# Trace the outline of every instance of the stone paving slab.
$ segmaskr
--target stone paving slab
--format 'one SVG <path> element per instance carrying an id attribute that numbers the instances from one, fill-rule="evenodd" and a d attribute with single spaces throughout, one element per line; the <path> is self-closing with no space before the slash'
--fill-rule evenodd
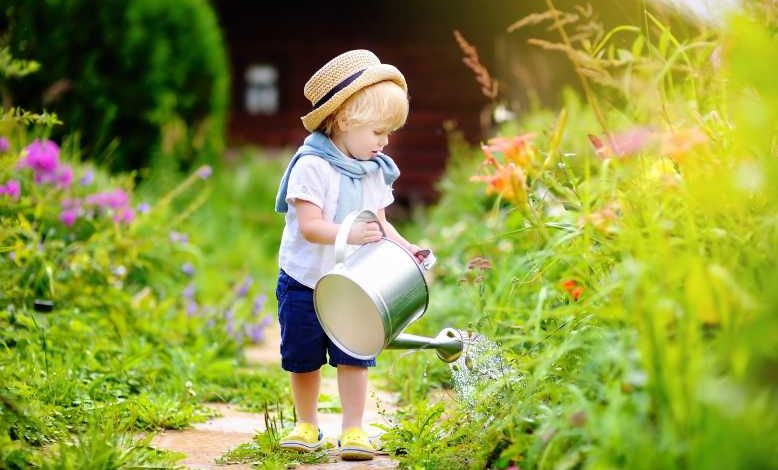
<path id="1" fill-rule="evenodd" d="M 235 405 L 208 403 L 207 406 L 221 413 L 220 417 L 213 418 L 203 423 L 195 423 L 192 429 L 159 433 L 152 441 L 153 447 L 184 453 L 187 457 L 179 463 L 191 469 L 202 470 L 227 469 L 234 470 L 246 470 L 252 467 L 246 464 L 218 465 L 215 460 L 229 450 L 250 441 L 255 433 L 264 431 L 264 415 L 239 411 Z M 372 438 L 378 436 L 384 431 L 373 425 L 386 422 L 380 414 L 378 410 L 393 410 L 396 400 L 395 395 L 376 389 L 372 383 L 369 387 L 364 419 L 365 429 Z M 328 463 L 302 465 L 296 468 L 313 470 L 366 469 L 397 469 L 399 464 L 387 455 L 378 455 L 373 461 L 353 462 L 340 461 L 336 447 L 330 453 L 332 461 Z M 254 365 L 280 365 L 279 347 L 280 343 L 280 332 L 277 325 L 266 330 L 266 341 L 258 347 L 246 349 L 247 363 Z M 341 431 L 341 413 L 319 411 L 320 426 L 328 442 L 336 443 Z M 338 391 L 336 378 L 323 374 L 321 386 L 321 392 L 337 399 Z"/>

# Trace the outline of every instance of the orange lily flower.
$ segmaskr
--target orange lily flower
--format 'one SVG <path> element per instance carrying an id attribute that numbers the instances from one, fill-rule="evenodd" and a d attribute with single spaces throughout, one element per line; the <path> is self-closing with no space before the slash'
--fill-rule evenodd
<path id="1" fill-rule="evenodd" d="M 489 140 L 486 145 L 481 145 L 484 152 L 488 159 L 493 158 L 493 152 L 498 152 L 503 154 L 506 162 L 513 163 L 525 169 L 529 167 L 534 156 L 534 150 L 531 143 L 535 133 L 528 133 L 513 137 L 496 137 Z"/>

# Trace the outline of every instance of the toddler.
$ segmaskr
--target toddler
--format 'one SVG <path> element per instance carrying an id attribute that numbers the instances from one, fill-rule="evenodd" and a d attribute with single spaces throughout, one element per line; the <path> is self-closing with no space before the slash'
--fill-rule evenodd
<path id="1" fill-rule="evenodd" d="M 293 157 L 281 181 L 276 201 L 276 211 L 285 213 L 285 225 L 279 252 L 280 269 L 276 292 L 281 330 L 282 368 L 290 373 L 293 399 L 298 421 L 294 429 L 280 441 L 281 448 L 315 452 L 324 443 L 317 422 L 317 405 L 320 382 L 320 367 L 327 362 L 336 368 L 342 411 L 341 457 L 345 460 L 368 460 L 373 458 L 374 450 L 362 425 L 368 382 L 367 368 L 375 365 L 375 359 L 363 360 L 352 357 L 331 342 L 318 322 L 313 305 L 313 289 L 317 281 L 334 266 L 334 243 L 340 223 L 347 214 L 356 210 L 369 209 L 376 213 L 387 237 L 396 242 L 418 257 L 419 247 L 406 241 L 386 219 L 384 209 L 394 201 L 392 185 L 400 173 L 393 160 L 382 152 L 392 132 L 404 125 L 409 108 L 406 80 L 396 67 L 381 63 L 372 51 L 354 50 L 337 56 L 322 67 L 305 84 L 304 95 L 312 104 L 312 110 L 302 118 L 303 126 L 311 132 Z M 376 222 L 354 224 L 347 243 L 357 245 L 381 240 L 382 232 Z"/>

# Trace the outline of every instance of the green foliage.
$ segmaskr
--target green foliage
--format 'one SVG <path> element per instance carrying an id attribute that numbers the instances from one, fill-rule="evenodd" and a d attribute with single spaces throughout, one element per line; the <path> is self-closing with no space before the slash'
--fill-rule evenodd
<path id="1" fill-rule="evenodd" d="M 708 32 L 688 39 L 676 37 L 660 19 L 646 12 L 646 25 L 607 33 L 588 44 L 562 44 L 594 81 L 586 105 L 568 92 L 561 114 L 538 110 L 500 129 L 502 140 L 486 143 L 484 164 L 474 150 L 453 141 L 451 165 L 444 179 L 442 203 L 418 219 L 428 228 L 423 242 L 440 254 L 431 299 L 437 303 L 415 327 L 431 334 L 443 325 L 475 330 L 496 342 L 501 366 L 477 364 L 482 355 L 471 356 L 470 385 L 459 382 L 455 374 L 430 381 L 413 356 L 399 359 L 390 374 L 397 387 L 413 380 L 419 389 L 403 393 L 410 402 L 385 437 L 405 468 L 665 468 L 778 468 L 778 389 L 770 371 L 776 365 L 776 297 L 770 288 L 778 279 L 774 246 L 778 240 L 776 174 L 775 88 L 764 68 L 777 49 L 775 35 L 752 19 L 735 19 L 719 39 Z M 457 399 L 442 414 L 421 393 L 440 386 L 451 386 Z M 629 55 L 609 57 L 609 40 L 628 33 L 636 37 Z M 470 177 L 495 168 L 488 179 L 480 178 L 497 197 L 488 197 Z M 709 62 L 710 54 L 722 44 L 721 64 Z M 621 132 L 635 128 L 628 151 Z M 533 132 L 519 144 L 513 134 Z M 641 93 L 630 92 L 637 82 Z M 438 291 L 447 298 L 435 300 Z"/>
<path id="2" fill-rule="evenodd" d="M 265 307 L 256 301 L 258 294 L 269 291 L 244 284 L 245 271 L 204 262 L 198 239 L 180 241 L 183 232 L 198 233 L 188 217 L 200 206 L 198 194 L 208 194 L 210 168 L 203 167 L 147 203 L 136 204 L 130 175 L 110 176 L 96 168 L 77 163 L 70 144 L 59 150 L 58 172 L 72 171 L 73 181 L 52 183 L 37 180 L 43 170 L 18 166 L 31 155 L 41 154 L 26 139 L 25 131 L 16 129 L 7 151 L 0 156 L 0 183 L 18 182 L 20 195 L 0 194 L 0 307 L 0 465 L 16 469 L 35 465 L 60 468 L 83 468 L 86 462 L 105 462 L 105 466 L 167 465 L 172 459 L 128 438 L 140 431 L 182 428 L 213 415 L 202 402 L 225 401 L 260 410 L 268 403 L 280 403 L 285 395 L 285 377 L 278 368 L 244 370 L 241 349 L 252 329 L 268 325 L 258 318 Z M 221 283 L 211 289 L 196 289 L 199 278 L 218 275 Z M 107 440 L 99 441 L 95 430 L 110 425 Z M 76 207 L 71 223 L 63 215 L 72 207 Z M 112 202 L 96 202 L 106 194 L 112 194 Z M 217 211 L 209 224 L 222 224 Z M 231 246 L 223 246 L 226 258 Z"/>
<path id="3" fill-rule="evenodd" d="M 6 98 L 12 95 L 14 103 L 28 109 L 45 109 L 55 112 L 66 123 L 53 136 L 79 135 L 86 155 L 119 170 L 143 168 L 156 159 L 171 159 L 188 169 L 197 160 L 215 160 L 223 150 L 223 137 L 228 96 L 228 68 L 222 39 L 215 15 L 205 0 L 148 0 L 128 2 L 110 1 L 96 3 L 84 0 L 57 1 L 14 2 L 3 6 L 3 21 L 8 32 L 4 39 L 13 56 L 42 64 L 41 70 L 20 80 L 10 78 L 4 85 Z"/>
<path id="4" fill-rule="evenodd" d="M 57 118 L 55 114 L 45 113 L 33 113 L 25 110 L 19 107 L 5 107 L 0 115 L 0 129 L 5 130 L 11 127 L 18 126 L 38 125 L 50 127 L 54 125 L 63 124 Z M 4 81 L 11 77 L 24 77 L 39 70 L 40 66 L 37 62 L 14 59 L 7 47 L 0 49 L 0 76 L 3 80 L 0 84 L 0 89 L 2 93 L 4 100 L 7 98 L 7 92 Z"/>
<path id="5" fill-rule="evenodd" d="M 85 468 L 182 468 L 174 463 L 183 457 L 182 455 L 153 449 L 149 445 L 153 435 L 140 439 L 113 429 L 109 420 L 101 420 L 101 423 L 92 423 L 87 430 L 70 440 L 59 442 L 37 464 L 40 468 L 50 470 L 73 470 Z"/>
<path id="6" fill-rule="evenodd" d="M 272 409 L 266 405 L 264 409 L 265 431 L 257 433 L 250 442 L 242 444 L 229 451 L 216 461 L 220 464 L 231 464 L 246 463 L 263 470 L 282 470 L 304 464 L 324 463 L 330 461 L 327 449 L 332 446 L 325 445 L 319 452 L 303 453 L 282 448 L 278 445 L 285 430 L 289 431 L 294 424 L 293 420 L 286 421 L 281 408 Z"/>
<path id="7" fill-rule="evenodd" d="M 479 431 L 465 415 L 456 414 L 447 416 L 445 421 L 441 419 L 445 409 L 441 403 L 430 405 L 420 402 L 399 411 L 396 417 L 397 421 L 391 426 L 383 426 L 388 432 L 382 436 L 382 442 L 385 450 L 395 455 L 405 456 L 403 468 L 484 468 L 485 463 L 481 451 L 484 447 L 484 441 L 473 438 Z M 463 421 L 463 426 L 456 428 L 449 428 L 446 424 L 449 419 Z"/>
<path id="8" fill-rule="evenodd" d="M 182 212 L 196 200 L 197 209 L 188 216 L 185 225 L 180 227 L 200 249 L 201 262 L 207 257 L 207 263 L 203 263 L 203 274 L 198 283 L 198 287 L 208 294 L 224 291 L 232 280 L 223 276 L 223 270 L 251 275 L 259 292 L 266 293 L 269 302 L 267 311 L 272 312 L 275 299 L 274 292 L 278 271 L 277 253 L 280 236 L 283 230 L 284 216 L 274 213 L 274 203 L 278 184 L 288 161 L 268 158 L 260 151 L 246 148 L 238 154 L 215 165 L 207 197 L 200 198 L 201 194 L 192 192 L 183 195 L 174 204 L 175 210 Z M 164 177 L 152 176 L 140 190 L 151 197 L 151 192 L 163 185 Z M 208 266 L 219 266 L 212 271 Z"/>
<path id="9" fill-rule="evenodd" d="M 0 75 L 7 77 L 23 77 L 35 72 L 40 69 L 40 64 L 36 62 L 14 59 L 7 47 L 0 49 Z"/>

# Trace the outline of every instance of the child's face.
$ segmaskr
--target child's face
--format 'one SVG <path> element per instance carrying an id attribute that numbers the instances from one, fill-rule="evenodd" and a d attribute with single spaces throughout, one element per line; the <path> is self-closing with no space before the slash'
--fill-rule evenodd
<path id="1" fill-rule="evenodd" d="M 350 157 L 360 160 L 368 160 L 376 156 L 378 152 L 382 152 L 388 141 L 391 131 L 379 124 L 368 124 L 354 127 L 350 127 L 342 131 L 338 134 L 337 139 L 343 148 Z"/>

